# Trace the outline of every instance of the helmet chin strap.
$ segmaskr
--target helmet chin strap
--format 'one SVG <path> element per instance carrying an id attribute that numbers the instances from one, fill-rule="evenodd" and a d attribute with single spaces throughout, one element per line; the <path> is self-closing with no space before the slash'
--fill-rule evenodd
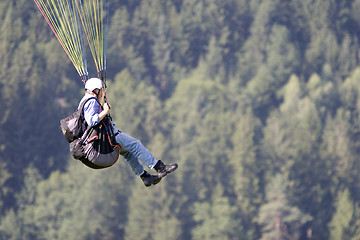
<path id="1" fill-rule="evenodd" d="M 95 94 L 98 99 L 99 97 L 100 90 L 98 89 L 94 89 L 92 92 Z M 97 92 L 96 93 L 96 91 L 97 91 Z"/>
<path id="2" fill-rule="evenodd" d="M 103 87 L 102 89 L 104 92 L 101 99 L 99 99 L 99 96 L 101 90 L 99 89 L 95 89 L 92 91 L 100 101 L 101 105 L 102 104 L 107 102 L 106 96 L 105 95 L 106 91 Z"/>

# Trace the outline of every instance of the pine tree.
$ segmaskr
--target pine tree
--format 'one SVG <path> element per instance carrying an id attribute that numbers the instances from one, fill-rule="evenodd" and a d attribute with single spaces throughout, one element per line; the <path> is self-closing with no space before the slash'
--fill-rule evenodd
<path id="1" fill-rule="evenodd" d="M 80 162 L 73 162 L 66 173 L 53 172 L 48 179 L 42 180 L 38 172 L 35 168 L 29 168 L 26 179 L 26 183 L 25 187 L 17 197 L 17 201 L 19 209 L 9 211 L 6 215 L 0 226 L 0 236 L 11 236 L 16 239 L 114 239 L 118 236 L 122 236 L 124 231 L 122 227 L 126 219 L 127 193 L 126 186 L 119 183 L 126 182 L 131 185 L 125 170 L 120 172 L 114 165 L 111 169 L 95 171 L 86 167 Z M 16 225 L 9 227 L 12 222 L 16 222 Z"/>
<path id="2" fill-rule="evenodd" d="M 170 37 L 170 32 L 169 27 L 166 20 L 166 16 L 162 14 L 158 17 L 157 27 L 154 38 L 155 40 L 153 47 L 152 46 L 153 52 L 153 59 L 152 63 L 156 69 L 155 76 L 155 80 L 156 84 L 163 94 L 163 95 L 168 96 L 170 95 L 171 91 L 174 87 L 173 79 L 173 75 L 175 66 L 172 62 L 171 56 L 173 51 L 172 47 L 172 43 Z"/>
<path id="3" fill-rule="evenodd" d="M 0 223 L 0 239 L 32 239 L 37 238 L 38 231 L 38 227 L 34 219 L 36 212 L 34 208 L 30 207 L 35 203 L 37 196 L 37 185 L 42 179 L 37 169 L 30 165 L 24 172 L 25 177 L 24 180 L 25 183 L 23 189 L 16 196 L 17 203 L 17 207 L 16 211 L 12 209 L 8 211 Z"/>
<path id="4" fill-rule="evenodd" d="M 351 141 L 349 137 L 350 125 L 350 112 L 346 111 L 342 108 L 339 108 L 334 119 L 328 117 L 325 127 L 324 132 L 323 150 L 324 158 L 328 159 L 328 161 L 332 161 L 333 171 L 335 172 L 336 182 L 340 182 L 337 187 L 341 187 L 345 186 L 349 184 L 348 179 L 349 175 L 351 175 L 352 169 L 354 165 L 353 153 L 351 149 Z"/>
<path id="5" fill-rule="evenodd" d="M 301 212 L 297 207 L 292 206 L 287 197 L 287 185 L 286 180 L 282 174 L 277 174 L 269 183 L 267 187 L 266 196 L 267 202 L 260 207 L 259 214 L 259 223 L 262 227 L 262 235 L 261 239 L 266 240 L 295 239 L 299 239 L 300 235 L 300 230 L 303 225 L 307 222 L 311 220 L 310 216 Z"/>
<path id="6" fill-rule="evenodd" d="M 338 193 L 338 196 L 336 202 L 336 212 L 335 212 L 331 221 L 329 224 L 330 234 L 330 239 L 333 240 L 340 240 L 351 239 L 346 236 L 348 234 L 346 234 L 349 230 L 351 221 L 354 215 L 354 208 L 352 200 L 348 189 L 345 189 L 345 190 Z"/>
<path id="7" fill-rule="evenodd" d="M 169 195 L 167 181 L 170 176 L 168 176 L 157 185 L 150 188 L 145 188 L 144 184 L 140 181 L 138 181 L 132 190 L 132 194 L 129 198 L 129 205 L 128 220 L 125 229 L 125 239 L 137 239 L 142 240 L 149 239 L 159 239 L 163 240 L 168 239 L 181 239 L 180 236 L 181 232 L 180 223 L 176 216 L 176 211 L 177 207 L 173 205 L 173 196 Z"/>
<path id="8" fill-rule="evenodd" d="M 293 142 L 297 139 L 292 137 L 298 126 L 299 121 L 296 116 L 300 110 L 299 102 L 303 94 L 303 90 L 298 77 L 292 74 L 287 84 L 277 93 L 279 97 L 283 98 L 283 102 L 277 110 L 272 111 L 267 121 L 266 127 L 264 129 L 264 136 L 262 146 L 262 153 L 270 162 L 265 165 L 271 168 L 267 170 L 273 173 L 286 172 L 293 162 L 296 155 L 296 149 L 298 146 Z"/>
<path id="9" fill-rule="evenodd" d="M 8 170 L 6 166 L 7 164 L 4 159 L 0 163 L 0 186 L 2 186 L 2 188 L 0 190 L 0 214 L 1 216 L 4 212 L 4 211 L 3 207 L 5 203 L 5 199 L 6 199 L 8 194 L 9 194 L 10 189 L 5 183 L 10 179 L 11 175 Z M 0 151 L 4 151 L 4 149 L 1 149 Z"/>
<path id="10" fill-rule="evenodd" d="M 236 216 L 239 219 L 237 229 L 239 229 L 239 235 L 244 237 L 240 239 L 255 239 L 256 225 L 255 218 L 260 204 L 263 190 L 262 173 L 266 170 L 266 166 L 259 155 L 259 149 L 261 125 L 260 121 L 253 114 L 249 108 L 244 114 L 239 114 L 239 119 L 232 137 L 232 141 L 233 149 L 229 155 L 229 172 L 231 172 L 231 181 L 228 187 L 230 192 L 235 195 L 235 205 L 237 213 Z"/>
<path id="11" fill-rule="evenodd" d="M 236 223 L 234 216 L 234 207 L 230 203 L 229 199 L 223 195 L 223 189 L 220 183 L 214 187 L 212 195 L 210 199 L 205 199 L 205 201 L 196 202 L 193 207 L 194 215 L 194 219 L 196 223 L 195 227 L 192 232 L 192 239 L 203 239 L 207 240 L 214 239 L 232 239 L 238 236 L 237 233 L 241 231 L 235 229 Z"/>
<path id="12" fill-rule="evenodd" d="M 129 71 L 128 69 L 125 69 L 115 76 L 114 82 L 109 82 L 109 90 L 107 95 L 112 108 L 110 113 L 113 118 L 113 121 L 118 129 L 127 133 L 142 141 L 146 146 L 151 140 L 152 136 L 155 136 L 162 128 L 161 124 L 162 114 L 161 102 L 159 101 L 157 92 L 153 87 L 142 81 L 137 81 Z"/>
<path id="13" fill-rule="evenodd" d="M 177 188 L 178 197 L 175 202 L 182 210 L 179 217 L 183 222 L 183 237 L 188 239 L 191 235 L 193 218 L 190 210 L 193 202 L 212 195 L 212 189 L 208 186 L 213 186 L 220 182 L 225 186 L 230 180 L 228 161 L 229 161 L 226 151 L 229 141 L 226 136 L 231 136 L 232 130 L 229 122 L 233 115 L 228 98 L 228 93 L 223 85 L 221 85 L 219 79 L 212 79 L 208 77 L 205 63 L 202 63 L 190 76 L 182 80 L 177 87 L 172 98 L 166 104 L 166 108 L 168 123 L 167 129 L 171 129 L 171 144 L 166 155 L 168 159 L 177 159 L 181 169 L 176 175 L 177 182 L 182 183 Z M 222 115 L 218 115 L 221 111 Z"/>
<path id="14" fill-rule="evenodd" d="M 360 209 L 359 205 L 354 203 L 354 213 L 352 221 L 350 222 L 348 234 L 347 234 L 351 240 L 359 240 L 360 238 Z"/>

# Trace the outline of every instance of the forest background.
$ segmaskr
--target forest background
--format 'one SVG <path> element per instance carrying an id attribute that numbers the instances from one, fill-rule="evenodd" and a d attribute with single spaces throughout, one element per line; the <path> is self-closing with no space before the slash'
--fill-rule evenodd
<path id="1" fill-rule="evenodd" d="M 105 170 L 91 170 L 72 158 L 59 126 L 59 120 L 74 111 L 83 93 L 83 83 L 33 2 L 29 0 L 0 0 L 0 110 L 0 239 L 107 239 L 195 239 L 268 240 L 273 239 L 360 240 L 360 113 L 360 40 L 360 0 L 150 0 L 131 0 L 111 1 L 108 58 L 108 99 L 112 106 L 111 113 L 117 127 L 141 140 L 157 158 L 169 163 L 178 162 L 179 169 L 155 186 L 147 189 L 121 158 L 115 166 Z M 90 65 L 90 77 L 96 72 Z"/>

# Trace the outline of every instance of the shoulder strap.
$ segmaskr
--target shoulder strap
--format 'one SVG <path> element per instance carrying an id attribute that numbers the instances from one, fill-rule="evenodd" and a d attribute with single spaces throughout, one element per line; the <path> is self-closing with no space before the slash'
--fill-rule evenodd
<path id="1" fill-rule="evenodd" d="M 78 110 L 79 110 L 81 115 L 83 116 L 83 110 L 86 103 L 91 99 L 95 99 L 97 101 L 99 100 L 95 97 L 90 97 L 88 98 L 82 102 Z"/>

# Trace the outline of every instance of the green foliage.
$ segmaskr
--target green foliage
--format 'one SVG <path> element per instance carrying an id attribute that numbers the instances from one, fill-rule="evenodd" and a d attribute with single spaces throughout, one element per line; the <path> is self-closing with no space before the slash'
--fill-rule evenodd
<path id="1" fill-rule="evenodd" d="M 230 185 L 228 185 L 229 189 L 234 195 L 234 202 L 236 210 L 236 215 L 239 220 L 237 223 L 237 228 L 240 234 L 248 237 L 245 239 L 251 239 L 255 238 L 255 225 L 258 208 L 262 201 L 263 193 L 263 178 L 262 174 L 266 167 L 264 163 L 264 160 L 259 157 L 259 144 L 261 137 L 261 122 L 253 114 L 250 109 L 248 109 L 239 116 L 239 119 L 232 137 L 232 143 L 234 147 L 233 151 L 229 152 L 229 163 L 231 175 Z"/>
<path id="2" fill-rule="evenodd" d="M 290 205 L 287 199 L 286 194 L 287 185 L 286 180 L 283 175 L 277 174 L 271 181 L 268 186 L 267 191 L 266 198 L 267 202 L 260 207 L 259 214 L 259 223 L 262 227 L 262 239 L 270 240 L 283 239 L 289 238 L 292 239 L 299 239 L 300 235 L 300 229 L 303 224 L 311 220 L 310 216 L 301 212 L 298 208 Z"/>
<path id="3" fill-rule="evenodd" d="M 111 106 L 111 114 L 117 127 L 142 141 L 156 157 L 167 163 L 179 163 L 179 169 L 151 188 L 145 188 L 120 157 L 119 164 L 109 169 L 96 171 L 88 169 L 68 156 L 68 146 L 59 129 L 59 120 L 74 111 L 83 92 L 83 84 L 32 0 L 1 0 L 0 5 L 0 97 L 1 103 L 0 130 L 0 239 L 235 239 L 239 240 L 266 239 L 359 239 L 360 200 L 359 123 L 360 118 L 359 17 L 360 1 L 260 0 L 195 0 L 111 1 L 107 74 L 108 82 L 107 96 Z M 89 66 L 90 76 L 95 75 L 93 66 Z"/>
<path id="4" fill-rule="evenodd" d="M 161 121 L 162 115 L 161 110 L 162 104 L 157 97 L 156 91 L 154 87 L 148 85 L 144 82 L 137 82 L 132 75 L 126 68 L 117 75 L 115 77 L 114 81 L 108 84 L 109 85 L 108 98 L 110 103 L 115 103 L 111 110 L 111 114 L 113 117 L 117 128 L 138 138 L 141 136 L 141 140 L 145 143 L 149 142 L 152 137 L 159 131 L 162 126 Z"/>
<path id="5" fill-rule="evenodd" d="M 233 212 L 234 212 L 234 207 L 231 206 L 228 198 L 223 196 L 222 186 L 218 183 L 214 188 L 213 192 L 214 196 L 211 197 L 211 201 L 206 201 L 196 202 L 194 205 L 194 219 L 196 223 L 195 227 L 193 230 L 193 239 L 227 239 L 231 239 L 233 234 L 235 237 L 236 229 L 236 223 Z M 237 231 L 240 232 L 238 228 Z"/>
<path id="6" fill-rule="evenodd" d="M 169 185 L 164 182 L 161 183 L 152 189 L 144 189 L 144 186 L 142 182 L 138 180 L 137 184 L 133 189 L 132 194 L 129 198 L 129 216 L 127 224 L 126 222 L 125 235 L 125 239 L 159 239 L 163 240 L 170 239 L 181 239 L 180 222 L 177 218 L 177 207 L 173 204 L 174 200 L 172 196 L 169 196 Z"/>
<path id="7" fill-rule="evenodd" d="M 37 171 L 33 168 L 29 168 L 25 178 L 26 184 L 24 188 L 17 197 L 17 203 L 19 208 L 15 211 L 11 210 L 2 221 L 0 236 L 11 236 L 11 239 L 98 239 L 113 239 L 115 235 L 122 234 L 123 230 L 117 223 L 118 219 L 122 218 L 126 212 L 126 202 L 124 197 L 127 193 L 125 186 L 118 183 L 126 179 L 126 174 L 121 175 L 119 169 L 111 169 L 100 171 L 95 171 L 85 167 L 80 163 L 70 165 L 66 174 L 62 174 L 57 171 L 52 173 L 50 177 L 45 180 L 41 180 Z M 12 225 L 15 220 L 16 224 Z"/>
<path id="8" fill-rule="evenodd" d="M 339 192 L 336 203 L 337 207 L 336 211 L 332 219 L 333 220 L 329 223 L 330 233 L 330 239 L 335 240 L 345 239 L 349 239 L 346 233 L 347 233 L 350 226 L 350 223 L 352 219 L 354 214 L 354 211 L 353 202 L 351 201 L 350 194 L 347 188 L 343 192 Z"/>

